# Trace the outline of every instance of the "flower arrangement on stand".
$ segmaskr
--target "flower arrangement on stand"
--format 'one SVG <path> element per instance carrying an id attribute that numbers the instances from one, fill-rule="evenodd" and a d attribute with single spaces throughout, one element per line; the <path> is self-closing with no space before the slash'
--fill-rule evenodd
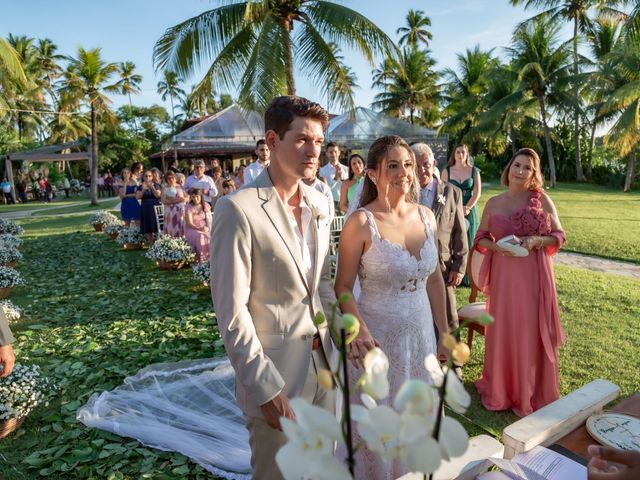
<path id="1" fill-rule="evenodd" d="M 155 261 L 159 268 L 165 270 L 177 270 L 181 268 L 186 264 L 191 263 L 195 260 L 195 253 L 192 248 L 184 238 L 178 238 L 167 235 L 161 235 L 149 249 L 145 255 L 149 259 Z"/>
<path id="2" fill-rule="evenodd" d="M 0 266 L 6 266 L 10 267 L 15 268 L 18 262 L 22 260 L 23 256 L 15 247 L 11 247 L 3 245 L 0 245 Z"/>
<path id="3" fill-rule="evenodd" d="M 356 450 L 365 446 L 388 463 L 398 459 L 412 472 L 419 472 L 430 479 L 443 461 L 464 454 L 468 447 L 469 439 L 464 427 L 456 420 L 443 414 L 445 402 L 455 412 L 464 413 L 472 401 L 452 368 L 453 360 L 462 363 L 467 361 L 470 353 L 466 344 L 460 343 L 449 333 L 442 341 L 450 351 L 448 365 L 443 368 L 435 355 L 429 354 L 425 359 L 425 367 L 431 377 L 433 384 L 414 379 L 406 381 L 388 405 L 376 403 L 389 395 L 388 371 L 390 362 L 380 348 L 371 349 L 364 358 L 365 372 L 355 385 L 363 390 L 361 395 L 362 405 L 350 405 L 350 385 L 347 366 L 347 345 L 357 337 L 360 325 L 356 317 L 347 313 L 336 321 L 337 303 L 333 308 L 328 325 L 337 341 L 340 354 L 338 372 L 318 371 L 318 381 L 325 389 L 337 385 L 343 396 L 343 416 L 340 424 L 331 413 L 300 398 L 294 398 L 290 402 L 296 421 L 281 417 L 281 425 L 288 442 L 277 452 L 276 461 L 285 479 L 307 478 L 317 480 L 353 477 Z M 346 465 L 333 455 L 333 445 L 336 441 L 345 443 L 347 455 Z M 354 425 L 362 441 L 357 445 L 353 444 L 352 429 Z M 321 313 L 315 316 L 316 325 L 321 325 L 328 320 Z M 494 320 L 486 314 L 479 322 L 489 324 Z M 341 304 L 349 298 L 345 295 L 338 300 Z"/>
<path id="4" fill-rule="evenodd" d="M 140 228 L 134 225 L 133 226 L 125 227 L 121 229 L 118 235 L 115 240 L 120 245 L 126 250 L 138 250 L 142 248 L 145 238 L 140 232 Z"/>
<path id="5" fill-rule="evenodd" d="M 205 286 L 209 286 L 210 278 L 210 262 L 202 262 L 197 264 L 192 268 L 193 274 L 194 279 Z"/>
<path id="6" fill-rule="evenodd" d="M 16 286 L 24 285 L 24 281 L 18 271 L 10 267 L 0 266 L 0 298 L 4 299 L 9 297 L 11 293 L 12 288 Z"/>
<path id="7" fill-rule="evenodd" d="M 102 231 L 113 240 L 115 240 L 120 232 L 124 227 L 124 222 L 118 220 L 114 221 L 116 222 L 110 223 L 105 225 Z"/>
<path id="8" fill-rule="evenodd" d="M 24 232 L 23 228 L 11 219 L 7 219 L 0 217 L 0 234 L 8 234 L 16 236 L 20 235 Z"/>
<path id="9" fill-rule="evenodd" d="M 16 364 L 10 375 L 5 378 L 0 378 L 0 438 L 3 438 L 19 427 L 25 417 L 39 405 L 48 405 L 48 397 L 55 388 L 53 382 L 42 376 L 39 366 L 33 365 Z"/>
<path id="10" fill-rule="evenodd" d="M 111 213 L 105 210 L 99 210 L 91 216 L 88 222 L 93 226 L 96 231 L 103 231 L 104 226 L 119 221 L 117 217 Z"/>
<path id="11" fill-rule="evenodd" d="M 17 236 L 12 234 L 6 233 L 2 233 L 4 234 L 0 234 L 0 248 L 14 248 L 18 249 L 22 246 L 23 240 Z"/>
<path id="12" fill-rule="evenodd" d="M 4 300 L 0 300 L 0 307 L 4 312 L 6 318 L 9 323 L 12 323 L 20 319 L 21 317 L 22 310 L 17 306 L 10 300 L 6 299 Z"/>

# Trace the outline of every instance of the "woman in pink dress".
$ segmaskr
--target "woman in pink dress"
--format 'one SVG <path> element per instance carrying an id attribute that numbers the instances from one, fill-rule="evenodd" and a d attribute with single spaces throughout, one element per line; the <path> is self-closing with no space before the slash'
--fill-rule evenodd
<path id="1" fill-rule="evenodd" d="M 202 193 L 200 189 L 193 189 L 188 203 L 185 209 L 185 215 L 184 234 L 187 241 L 192 247 L 196 254 L 196 262 L 202 262 L 207 261 L 209 257 L 209 246 L 210 226 L 207 218 L 211 211 L 209 205 L 204 200 Z"/>
<path id="2" fill-rule="evenodd" d="M 164 217 L 163 228 L 164 234 L 176 237 L 181 237 L 185 234 L 183 228 L 184 222 L 184 204 L 187 200 L 186 195 L 182 187 L 177 184 L 176 179 L 176 174 L 170 170 L 165 173 L 165 180 L 166 184 L 162 191 L 161 200 L 164 206 Z"/>
<path id="3" fill-rule="evenodd" d="M 496 321 L 486 329 L 484 366 L 482 375 L 476 384 L 485 408 L 493 411 L 511 409 L 519 416 L 525 416 L 559 398 L 557 347 L 564 343 L 564 334 L 561 326 L 551 258 L 566 241 L 554 204 L 544 192 L 539 156 L 533 149 L 523 148 L 511 158 L 501 177 L 502 184 L 509 188 L 506 192 L 491 198 L 486 204 L 474 245 L 478 251 L 485 254 L 480 274 L 479 286 L 487 296 L 487 309 Z M 527 250 L 528 256 L 517 256 L 495 242 L 508 235 L 516 235 L 515 241 Z"/>

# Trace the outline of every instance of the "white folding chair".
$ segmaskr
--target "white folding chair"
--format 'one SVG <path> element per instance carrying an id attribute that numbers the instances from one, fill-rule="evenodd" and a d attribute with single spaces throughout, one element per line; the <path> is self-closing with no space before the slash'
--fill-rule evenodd
<path id="1" fill-rule="evenodd" d="M 479 290 L 478 285 L 479 275 L 484 257 L 484 255 L 472 247 L 469 253 L 467 265 L 467 272 L 471 287 L 471 292 L 469 298 L 470 303 L 463 306 L 458 309 L 458 315 L 460 323 L 464 321 L 469 321 L 468 327 L 467 344 L 471 350 L 474 331 L 484 336 L 485 330 L 484 326 L 474 321 L 479 318 L 482 314 L 486 312 L 486 302 L 480 302 L 476 301 Z"/>
<path id="2" fill-rule="evenodd" d="M 154 205 L 154 211 L 156 219 L 158 230 L 157 236 L 158 234 L 158 236 L 162 234 L 163 233 L 164 217 L 164 204 Z"/>

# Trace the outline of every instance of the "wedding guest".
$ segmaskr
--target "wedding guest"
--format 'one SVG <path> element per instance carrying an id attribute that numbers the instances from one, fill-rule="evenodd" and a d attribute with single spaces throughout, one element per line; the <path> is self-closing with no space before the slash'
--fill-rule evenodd
<path id="1" fill-rule="evenodd" d="M 227 195 L 232 193 L 236 191 L 237 189 L 234 180 L 230 179 L 226 180 L 224 180 L 222 184 L 222 196 Z"/>
<path id="2" fill-rule="evenodd" d="M 474 237 L 478 228 L 480 217 L 476 206 L 481 196 L 481 180 L 480 171 L 470 163 L 468 146 L 464 144 L 458 144 L 453 150 L 448 162 L 447 167 L 442 173 L 442 180 L 451 184 L 461 189 L 463 194 L 462 202 L 464 215 L 468 222 L 467 229 L 467 234 L 468 244 L 472 246 Z M 464 276 L 462 285 L 469 287 L 468 277 Z"/>
<path id="3" fill-rule="evenodd" d="M 217 195 L 212 199 L 212 210 L 215 206 L 215 202 L 218 197 L 222 195 L 222 184 L 225 179 L 223 178 L 222 173 L 222 168 L 219 166 L 215 166 L 211 168 L 212 172 L 211 178 L 213 179 L 217 191 Z"/>
<path id="4" fill-rule="evenodd" d="M 248 184 L 254 181 L 263 170 L 269 165 L 270 151 L 263 138 L 257 141 L 255 151 L 256 159 L 254 162 L 247 166 L 244 172 L 244 183 Z"/>
<path id="5" fill-rule="evenodd" d="M 340 196 L 340 210 L 344 215 L 348 210 L 350 204 L 356 199 L 356 192 L 359 186 L 364 181 L 364 171 L 365 171 L 363 158 L 359 154 L 354 154 L 349 157 L 349 175 L 348 179 L 342 182 Z"/>
<path id="6" fill-rule="evenodd" d="M 130 170 L 131 171 L 132 179 L 138 184 L 140 184 L 142 180 L 142 176 L 144 169 L 144 168 L 143 164 L 139 162 L 134 162 Z"/>
<path id="7" fill-rule="evenodd" d="M 313 188 L 321 193 L 329 199 L 330 203 L 330 219 L 333 219 L 335 215 L 335 211 L 333 198 L 333 194 L 329 186 L 326 181 L 323 181 L 323 179 L 319 174 L 319 169 L 317 165 L 312 172 L 310 172 L 308 176 L 303 177 L 302 181 L 309 186 Z"/>
<path id="8" fill-rule="evenodd" d="M 163 185 L 162 184 L 162 173 L 158 168 L 154 167 L 150 169 L 150 170 L 152 174 L 152 179 L 155 184 Z"/>
<path id="9" fill-rule="evenodd" d="M 353 366 L 350 378 L 357 380 L 362 374 L 362 361 L 367 352 L 375 346 L 379 346 L 389 358 L 389 379 L 390 393 L 383 403 L 391 402 L 405 380 L 418 379 L 430 382 L 430 378 L 424 367 L 424 359 L 428 354 L 445 353 L 435 340 L 434 321 L 441 335 L 448 332 L 445 302 L 445 288 L 438 261 L 435 218 L 430 210 L 416 203 L 418 189 L 413 152 L 402 138 L 394 135 L 379 138 L 370 146 L 367 159 L 367 170 L 359 203 L 361 207 L 352 214 L 345 223 L 340 239 L 335 291 L 337 298 L 348 293 L 352 298 L 341 305 L 342 312 L 356 315 L 360 322 L 360 333 L 350 345 L 348 356 Z M 397 478 L 408 472 L 398 461 L 388 464 L 364 447 L 356 453 L 356 478 Z M 360 280 L 361 292 L 357 300 L 353 298 L 353 289 L 356 277 Z"/>
<path id="10" fill-rule="evenodd" d="M 173 171 L 169 170 L 165 173 L 165 178 L 166 186 L 162 189 L 161 202 L 164 206 L 163 233 L 175 237 L 182 237 L 184 234 L 183 223 L 184 225 L 184 204 L 187 200 L 186 192 L 176 183 L 176 175 Z"/>
<path id="11" fill-rule="evenodd" d="M 181 187 L 186 191 L 185 186 L 186 177 L 185 176 L 183 173 L 178 172 L 175 176 L 177 185 Z"/>
<path id="12" fill-rule="evenodd" d="M 169 164 L 168 170 L 170 170 L 175 173 L 181 173 L 179 166 L 179 163 L 177 159 L 172 159 L 170 163 Z"/>
<path id="13" fill-rule="evenodd" d="M 237 189 L 241 188 L 244 184 L 244 179 L 245 165 L 240 164 L 238 168 L 235 176 L 233 179 Z"/>
<path id="14" fill-rule="evenodd" d="M 144 172 L 142 179 L 142 184 L 137 187 L 136 198 L 141 201 L 141 212 L 140 231 L 146 238 L 149 245 L 153 245 L 154 235 L 158 233 L 158 227 L 155 212 L 155 206 L 160 204 L 160 200 L 162 188 L 160 184 L 153 181 L 153 173 L 149 170 Z"/>
<path id="15" fill-rule="evenodd" d="M 214 171 L 215 167 L 220 168 L 220 172 L 222 172 L 222 170 L 220 162 L 218 158 L 212 158 L 210 161 L 210 167 L 209 169 L 205 171 L 205 175 L 211 176 L 213 179 L 214 175 Z"/>
<path id="16" fill-rule="evenodd" d="M 561 326 L 551 257 L 558 251 L 566 240 L 553 202 L 544 192 L 539 156 L 533 149 L 525 148 L 515 153 L 502 173 L 501 182 L 508 190 L 488 200 L 473 247 L 485 254 L 479 284 L 487 296 L 487 309 L 496 322 L 486 327 L 484 367 L 481 378 L 475 383 L 487 410 L 501 410 L 512 409 L 518 416 L 525 416 L 559 398 L 557 348 L 564 343 L 564 333 Z M 518 253 L 497 243 L 500 238 L 515 234 L 515 240 L 524 250 Z"/>
<path id="17" fill-rule="evenodd" d="M 12 372 L 15 362 L 15 355 L 12 346 L 12 344 L 15 340 L 9 327 L 7 319 L 3 309 L 0 307 L 0 378 L 7 377 Z"/>
<path id="18" fill-rule="evenodd" d="M 216 197 L 218 193 L 214 180 L 209 176 L 204 174 L 205 166 L 203 159 L 196 159 L 193 164 L 194 172 L 193 174 L 187 177 L 185 184 L 185 189 L 190 194 L 193 189 L 199 189 L 202 196 L 205 202 L 211 205 L 212 198 Z"/>
<path id="19" fill-rule="evenodd" d="M 335 207 L 339 209 L 340 201 L 340 197 L 342 181 L 349 179 L 349 170 L 347 166 L 343 165 L 339 162 L 341 152 L 339 146 L 333 142 L 328 142 L 325 154 L 328 163 L 321 168 L 319 174 L 325 178 L 332 192 Z"/>
<path id="20" fill-rule="evenodd" d="M 118 192 L 121 201 L 120 208 L 121 217 L 126 227 L 132 222 L 139 226 L 140 222 L 141 212 L 140 205 L 136 194 L 138 187 L 137 182 L 132 177 L 132 172 L 126 168 L 121 171 L 122 180 Z"/>
<path id="21" fill-rule="evenodd" d="M 184 235 L 186 240 L 192 247 L 196 253 L 196 262 L 198 263 L 209 260 L 209 240 L 210 226 L 208 221 L 211 211 L 209 204 L 204 201 L 204 196 L 200 189 L 193 189 L 190 195 L 189 203 L 186 205 L 185 212 Z"/>

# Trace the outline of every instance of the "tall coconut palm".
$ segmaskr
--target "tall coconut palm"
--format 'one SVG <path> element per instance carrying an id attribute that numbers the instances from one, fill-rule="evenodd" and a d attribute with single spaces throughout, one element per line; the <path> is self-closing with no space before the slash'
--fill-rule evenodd
<path id="1" fill-rule="evenodd" d="M 407 45 L 410 47 L 418 47 L 419 43 L 423 43 L 426 48 L 429 44 L 429 40 L 433 39 L 431 32 L 427 30 L 427 27 L 431 27 L 431 21 L 429 17 L 425 16 L 424 11 L 410 9 L 406 17 L 406 25 L 395 30 L 398 35 L 402 34 L 399 40 L 399 45 Z"/>
<path id="2" fill-rule="evenodd" d="M 135 73 L 136 66 L 134 62 L 128 61 L 124 62 L 120 62 L 117 66 L 117 72 L 120 79 L 115 85 L 121 95 L 127 95 L 129 101 L 129 105 L 131 109 L 133 108 L 131 96 L 133 94 L 137 94 L 141 91 L 140 86 L 143 77 L 139 74 Z M 134 126 L 137 131 L 137 123 L 134 117 Z"/>
<path id="3" fill-rule="evenodd" d="M 11 106 L 12 90 L 12 85 L 16 83 L 21 86 L 25 86 L 29 82 L 25 73 L 22 63 L 18 54 L 11 44 L 0 36 L 0 119 L 7 115 Z"/>
<path id="4" fill-rule="evenodd" d="M 40 65 L 41 79 L 48 93 L 55 103 L 54 83 L 61 75 L 63 70 L 59 63 L 66 59 L 64 55 L 56 53 L 58 49 L 57 45 L 53 43 L 50 39 L 46 38 L 44 39 L 39 39 L 36 48 L 36 57 Z"/>
<path id="5" fill-rule="evenodd" d="M 360 13 L 329 0 L 250 0 L 230 3 L 205 12 L 168 29 L 154 47 L 154 61 L 157 68 L 164 71 L 174 71 L 185 78 L 204 65 L 210 67 L 199 86 L 211 83 L 216 91 L 232 91 L 239 89 L 239 102 L 246 107 L 264 109 L 275 96 L 295 93 L 294 67 L 324 89 L 331 89 L 333 85 L 345 82 L 344 71 L 331 53 L 328 40 L 352 48 L 364 56 L 373 67 L 375 55 L 387 55 L 396 51 L 393 43 L 384 32 Z M 336 103 L 344 108 L 350 108 L 354 105 L 353 92 L 335 91 Z"/>
<path id="6" fill-rule="evenodd" d="M 626 0 L 532 0 L 510 0 L 513 6 L 524 4 L 525 8 L 540 8 L 544 10 L 529 20 L 536 20 L 542 16 L 546 16 L 558 21 L 562 20 L 572 22 L 573 26 L 572 46 L 573 68 L 574 120 L 574 134 L 576 179 L 581 182 L 586 180 L 583 170 L 581 160 L 580 131 L 580 118 L 581 112 L 579 90 L 579 67 L 578 42 L 580 33 L 587 34 L 593 31 L 593 22 L 589 16 L 591 10 L 596 9 L 603 14 L 620 16 L 625 14 L 614 7 L 618 5 L 625 4 Z"/>
<path id="7" fill-rule="evenodd" d="M 570 62 L 570 49 L 567 43 L 559 44 L 557 38 L 560 26 L 557 22 L 547 16 L 541 16 L 534 21 L 520 26 L 514 33 L 512 44 L 507 50 L 512 59 L 512 65 L 517 72 L 520 83 L 519 93 L 530 95 L 536 98 L 539 104 L 540 116 L 544 131 L 550 178 L 550 186 L 554 187 L 556 183 L 556 170 L 551 141 L 551 134 L 547 118 L 548 99 L 553 93 L 558 97 L 562 95 L 566 86 L 571 79 L 569 70 Z"/>
<path id="8" fill-rule="evenodd" d="M 109 111 L 110 100 L 106 94 L 111 93 L 118 93 L 118 87 L 110 82 L 112 77 L 117 71 L 117 64 L 106 62 L 102 57 L 101 48 L 86 50 L 80 47 L 76 58 L 70 58 L 67 69 L 64 73 L 62 92 L 81 101 L 90 108 L 91 142 L 90 174 L 91 179 L 90 196 L 92 205 L 97 205 L 97 182 L 99 158 L 98 153 L 98 115 Z"/>
<path id="9" fill-rule="evenodd" d="M 176 121 L 174 105 L 174 99 L 186 96 L 185 91 L 179 86 L 183 80 L 178 75 L 178 74 L 172 71 L 165 71 L 163 78 L 157 85 L 157 91 L 161 96 L 161 97 L 164 102 L 168 98 L 170 99 L 172 118 L 172 130 L 175 130 L 176 126 Z"/>

